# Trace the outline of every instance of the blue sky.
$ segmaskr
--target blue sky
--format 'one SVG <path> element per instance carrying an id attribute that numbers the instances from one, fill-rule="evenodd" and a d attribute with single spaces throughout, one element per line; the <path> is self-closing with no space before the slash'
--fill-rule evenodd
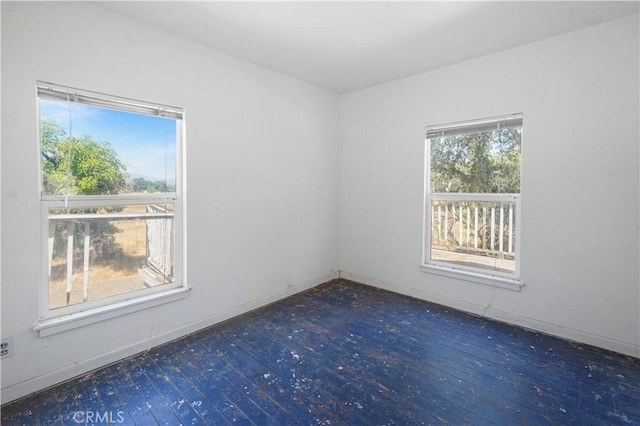
<path id="1" fill-rule="evenodd" d="M 175 180 L 176 150 L 176 120 L 150 116 L 63 102 L 52 101 L 41 99 L 40 104 L 40 111 L 41 119 L 53 119 L 64 129 L 68 136 L 79 137 L 86 135 L 99 142 L 109 142 L 124 163 L 130 176 L 135 177 L 141 176 L 150 179 L 171 181 Z"/>

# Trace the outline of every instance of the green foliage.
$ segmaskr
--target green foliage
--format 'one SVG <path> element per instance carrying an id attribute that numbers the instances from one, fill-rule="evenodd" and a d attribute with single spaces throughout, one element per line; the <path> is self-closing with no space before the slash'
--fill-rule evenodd
<path id="1" fill-rule="evenodd" d="M 97 142 L 86 136 L 69 138 L 64 130 L 54 120 L 43 120 L 41 124 L 41 147 L 43 190 L 46 195 L 114 195 L 126 190 L 128 177 L 124 163 L 119 159 L 116 151 L 106 142 Z M 120 230 L 105 219 L 96 219 L 91 222 L 92 243 L 96 257 L 105 260 L 112 258 L 119 250 L 113 236 Z M 56 255 L 63 252 L 67 225 L 61 224 L 56 227 L 56 241 L 54 245 Z M 105 207 L 107 208 L 77 209 L 60 209 L 51 213 L 96 213 L 100 211 L 112 212 L 121 210 L 121 208 Z M 76 223 L 74 227 L 74 244 L 78 249 L 83 246 L 84 228 L 82 224 Z"/>
<path id="2" fill-rule="evenodd" d="M 41 133 L 42 137 L 41 145 L 43 182 L 45 195 L 112 195 L 117 194 L 125 190 L 127 186 L 127 178 L 126 167 L 118 157 L 117 153 L 108 142 L 97 142 L 87 136 L 68 138 L 64 130 L 52 120 L 43 120 Z"/>
<path id="3" fill-rule="evenodd" d="M 444 137 L 431 139 L 431 192 L 496 193 L 520 193 L 520 164 L 521 128 L 517 128 Z"/>
<path id="4" fill-rule="evenodd" d="M 41 125 L 41 149 L 43 173 L 44 176 L 48 176 L 55 172 L 62 160 L 58 148 L 58 144 L 64 139 L 65 131 L 52 120 L 44 120 Z"/>

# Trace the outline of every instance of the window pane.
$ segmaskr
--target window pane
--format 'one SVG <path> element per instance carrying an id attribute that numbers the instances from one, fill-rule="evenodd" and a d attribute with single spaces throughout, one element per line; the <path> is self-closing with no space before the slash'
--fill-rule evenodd
<path id="1" fill-rule="evenodd" d="M 520 154 L 522 127 L 489 131 L 440 137 L 430 139 L 430 167 L 431 174 L 430 193 L 458 192 L 463 193 L 520 193 Z"/>
<path id="2" fill-rule="evenodd" d="M 516 202 L 472 200 L 463 200 L 457 201 L 432 199 L 431 206 L 432 227 L 430 255 L 431 260 L 449 263 L 453 266 L 473 267 L 488 270 L 515 273 L 516 213 Z"/>
<path id="3" fill-rule="evenodd" d="M 106 195 L 160 192 L 175 192 L 177 120 L 79 104 L 40 99 L 42 178 L 44 195 Z"/>
<path id="4" fill-rule="evenodd" d="M 49 209 L 49 307 L 52 309 L 168 283 L 174 282 L 174 204 L 113 206 L 87 209 Z"/>

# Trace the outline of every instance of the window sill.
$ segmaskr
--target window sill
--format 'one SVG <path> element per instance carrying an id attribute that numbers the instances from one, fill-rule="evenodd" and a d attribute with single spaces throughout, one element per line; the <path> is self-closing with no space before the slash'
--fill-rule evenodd
<path id="1" fill-rule="evenodd" d="M 189 292 L 189 288 L 185 287 L 180 287 L 169 291 L 149 295 L 104 306 L 94 308 L 79 312 L 40 321 L 32 330 L 39 332 L 40 337 L 45 337 L 113 318 L 185 298 Z"/>
<path id="2" fill-rule="evenodd" d="M 430 273 L 451 278 L 477 283 L 494 287 L 502 288 L 516 291 L 520 291 L 524 284 L 519 279 L 503 277 L 485 274 L 433 265 L 423 264 L 421 266 L 421 270 L 426 273 Z"/>

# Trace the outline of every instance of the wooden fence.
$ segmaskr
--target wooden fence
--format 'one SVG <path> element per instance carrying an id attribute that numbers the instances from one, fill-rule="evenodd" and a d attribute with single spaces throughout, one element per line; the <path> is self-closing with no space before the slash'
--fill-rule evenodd
<path id="1" fill-rule="evenodd" d="M 515 256 L 516 230 L 516 216 L 517 200 L 500 200 L 441 199 L 432 201 L 431 210 L 431 242 L 433 246 L 449 251 L 459 251 L 503 258 Z"/>
<path id="2" fill-rule="evenodd" d="M 56 227 L 66 223 L 66 303 L 69 304 L 73 285 L 74 253 L 74 240 L 78 234 L 83 240 L 81 245 L 83 268 L 83 301 L 87 301 L 89 297 L 89 276 L 92 240 L 91 224 L 99 220 L 123 220 L 144 219 L 146 224 L 146 265 L 139 269 L 138 273 L 147 287 L 173 282 L 174 270 L 175 238 L 174 233 L 174 214 L 172 206 L 154 204 L 146 206 L 146 212 L 134 213 L 112 213 L 50 214 L 49 219 L 48 254 L 48 272 L 50 280 L 56 233 Z"/>

